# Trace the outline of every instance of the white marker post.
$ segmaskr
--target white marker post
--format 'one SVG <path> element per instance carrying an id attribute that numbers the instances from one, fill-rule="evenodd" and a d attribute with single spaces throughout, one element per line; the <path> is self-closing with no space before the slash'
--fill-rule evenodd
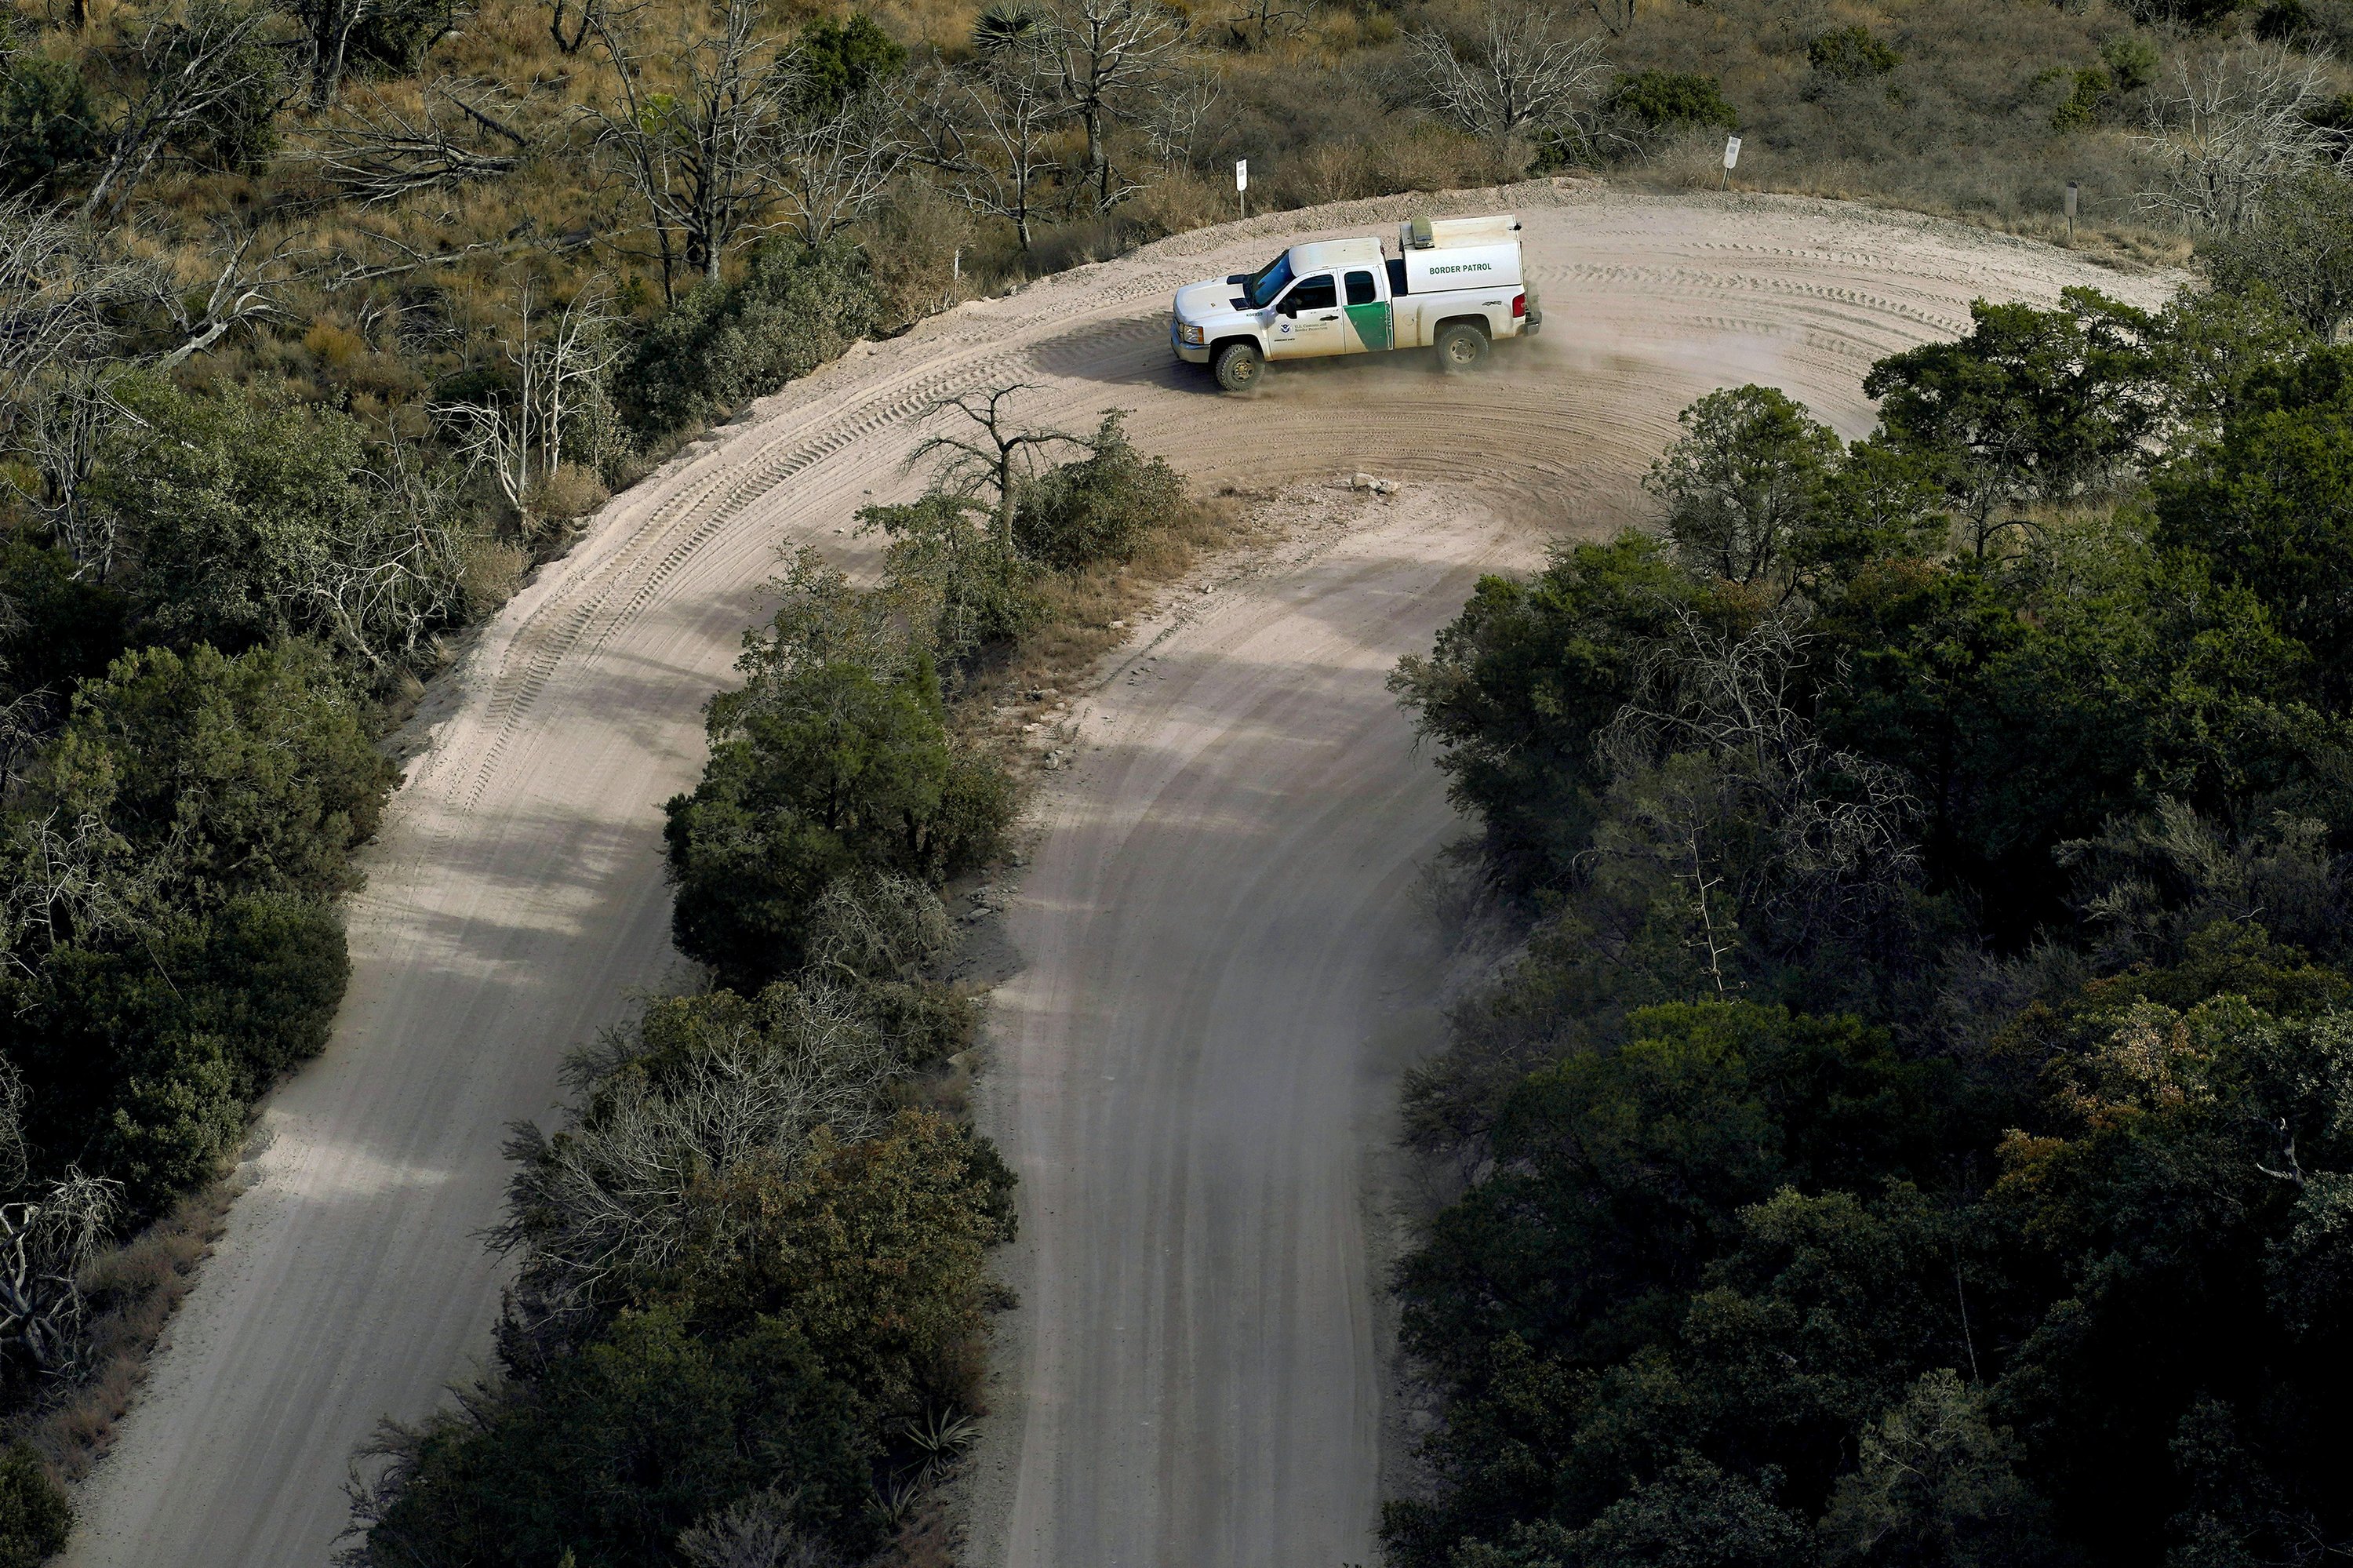
<path id="1" fill-rule="evenodd" d="M 1720 188 L 1727 190 L 1729 175 L 1736 167 L 1741 146 L 1741 138 L 1736 135 L 1728 136 L 1723 156 L 1723 174 Z"/>
<path id="2" fill-rule="evenodd" d="M 2070 180 L 2065 186 L 2064 200 L 2064 210 L 2068 224 L 2070 245 L 2073 245 L 2075 238 L 2075 221 L 2077 217 L 2079 202 L 2079 182 Z"/>
<path id="3" fill-rule="evenodd" d="M 1248 164 L 1246 159 L 1238 159 L 1235 167 L 1235 180 L 1241 217 L 1246 220 L 1247 211 Z"/>

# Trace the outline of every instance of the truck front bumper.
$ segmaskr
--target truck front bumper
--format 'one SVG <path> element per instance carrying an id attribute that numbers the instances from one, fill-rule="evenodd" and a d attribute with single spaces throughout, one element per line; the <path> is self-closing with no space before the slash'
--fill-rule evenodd
<path id="1" fill-rule="evenodd" d="M 1178 323 L 1172 318 L 1170 329 L 1170 340 L 1172 350 L 1181 361 L 1195 365 L 1208 365 L 1210 359 L 1210 349 L 1207 344 L 1196 345 L 1184 343 L 1179 334 Z"/>

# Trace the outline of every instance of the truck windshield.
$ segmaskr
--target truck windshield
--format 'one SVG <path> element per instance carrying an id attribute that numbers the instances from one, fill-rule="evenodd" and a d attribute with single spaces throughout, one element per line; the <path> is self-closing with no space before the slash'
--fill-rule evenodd
<path id="1" fill-rule="evenodd" d="M 1253 307 L 1263 308 L 1272 302 L 1292 280 L 1287 249 L 1264 268 L 1248 277 L 1243 285 L 1244 293 Z"/>

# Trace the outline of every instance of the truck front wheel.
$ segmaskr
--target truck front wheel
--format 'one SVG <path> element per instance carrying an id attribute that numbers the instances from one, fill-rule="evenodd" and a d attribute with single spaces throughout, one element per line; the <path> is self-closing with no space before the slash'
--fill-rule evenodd
<path id="1" fill-rule="evenodd" d="M 1261 351 L 1252 344 L 1234 342 L 1220 349 L 1215 357 L 1214 373 L 1219 386 L 1228 392 L 1240 392 L 1254 388 L 1263 376 L 1264 359 Z"/>
<path id="2" fill-rule="evenodd" d="M 1490 344 L 1487 334 L 1476 326 L 1458 322 L 1442 326 L 1436 338 L 1434 347 L 1440 367 L 1451 374 L 1483 368 L 1490 355 Z"/>

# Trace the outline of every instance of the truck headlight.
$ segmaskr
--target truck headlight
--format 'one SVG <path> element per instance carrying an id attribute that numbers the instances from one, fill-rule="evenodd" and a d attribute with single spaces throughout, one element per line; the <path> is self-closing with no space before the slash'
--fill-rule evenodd
<path id="1" fill-rule="evenodd" d="M 1198 345 L 1205 344 L 1205 331 L 1200 325 L 1189 323 L 1180 323 L 1178 329 L 1180 340 L 1187 344 Z"/>

